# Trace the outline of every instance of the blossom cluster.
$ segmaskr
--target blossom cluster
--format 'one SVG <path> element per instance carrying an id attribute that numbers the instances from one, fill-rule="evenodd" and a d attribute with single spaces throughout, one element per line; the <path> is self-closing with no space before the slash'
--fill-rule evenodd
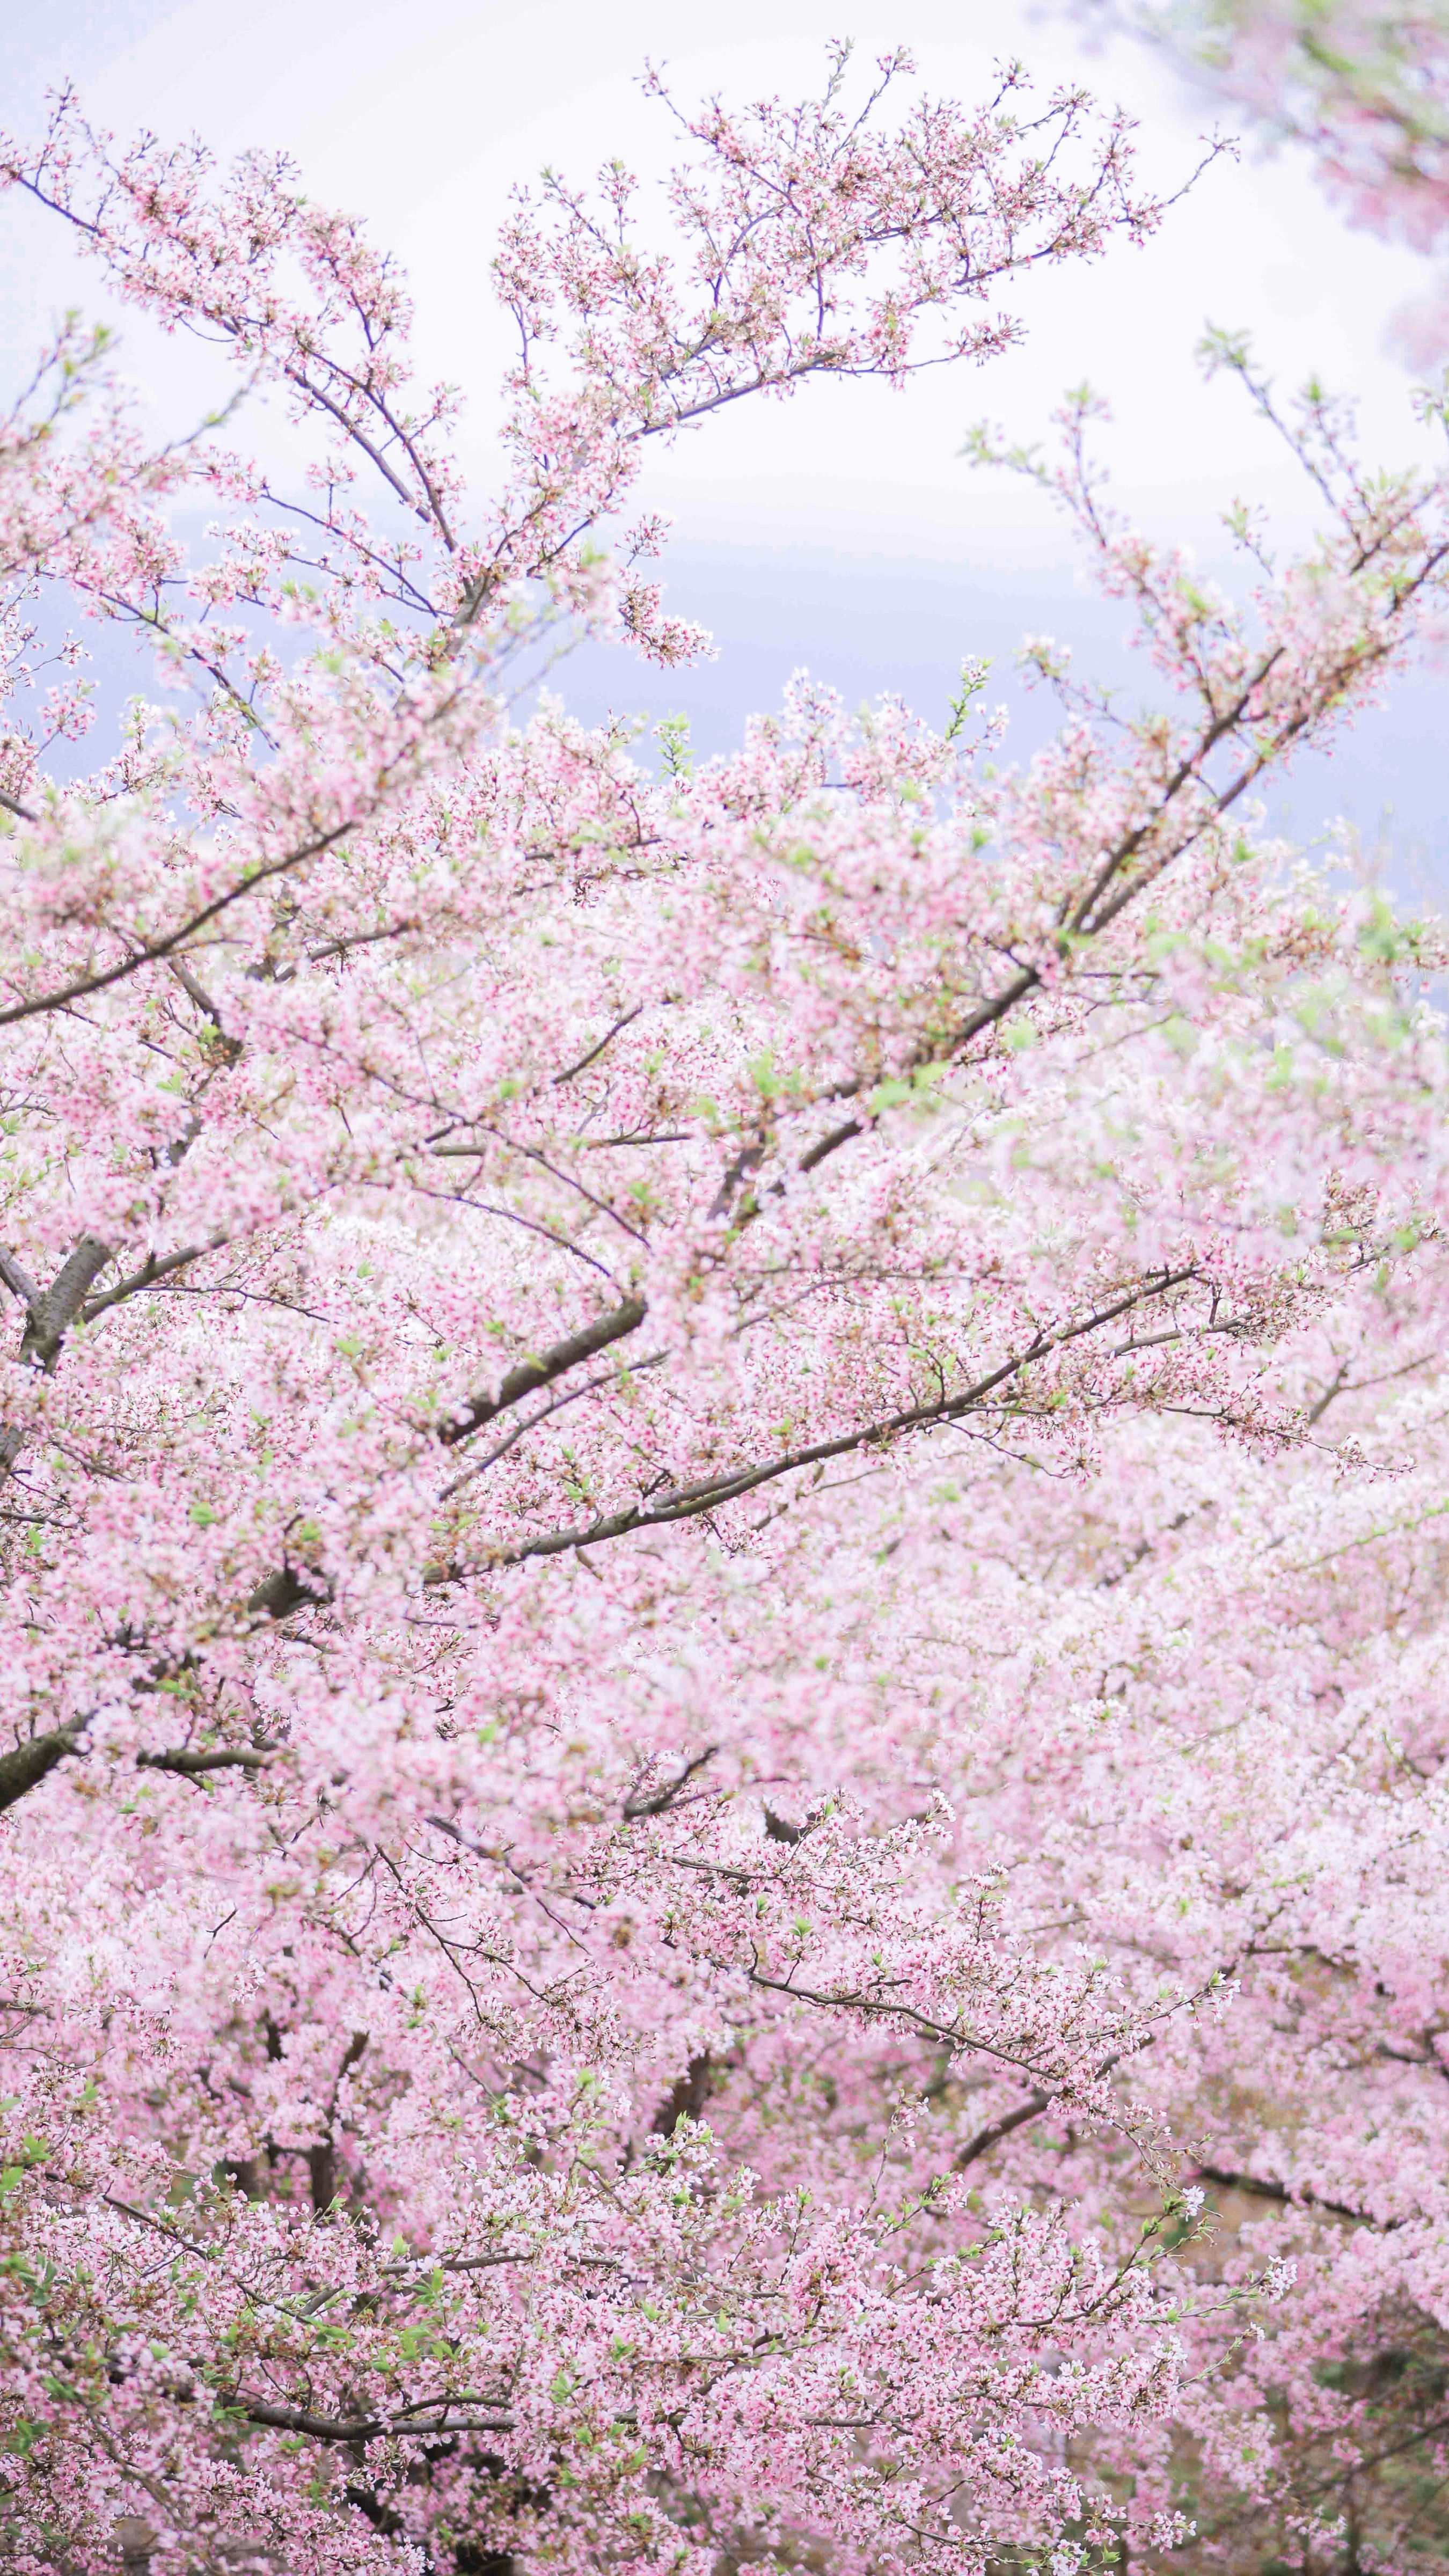
<path id="1" fill-rule="evenodd" d="M 1281 416 L 1324 505 L 1314 547 L 1280 561 L 1242 513 L 1233 593 L 1113 511 L 1088 393 L 1064 405 L 1050 458 L 978 434 L 981 462 L 1041 479 L 1140 645 L 1159 705 L 1125 722 L 1042 640 L 1027 659 L 1063 702 L 1057 739 L 1016 769 L 971 670 L 944 726 L 888 700 L 854 718 L 803 674 L 725 759 L 504 705 L 521 650 L 582 621 L 668 661 L 695 651 L 618 530 L 643 443 L 738 398 L 1006 347 L 1015 277 L 1151 231 L 1123 123 L 1011 70 L 977 114 L 927 103 L 883 133 L 898 57 L 856 116 L 839 52 L 822 101 L 689 114 L 657 250 L 627 172 L 519 202 L 495 274 L 519 328 L 501 494 L 477 502 L 456 460 L 457 395 L 412 382 L 405 283 L 355 222 L 315 208 L 285 162 L 109 144 L 65 95 L 39 147 L 0 143 L 0 175 L 66 225 L 118 303 L 226 350 L 249 403 L 280 397 L 309 463 L 294 480 L 235 443 L 245 403 L 168 444 L 148 442 L 105 338 L 69 326 L 0 430 L 5 715 L 0 966 L 0 1572 L 7 1626 L 0 1680 L 0 2562 L 21 2571 L 529 2576 L 544 2569 L 853 2575 L 1316 2556 L 1405 2570 L 1437 2557 L 1449 2284 L 1444 1626 L 1449 1048 L 1433 1000 L 1447 932 L 1309 871 L 1263 829 L 1259 785 L 1370 706 L 1443 626 L 1449 506 L 1430 475 L 1366 471 L 1325 395 Z M 132 630 L 153 683 L 80 778 L 86 724 L 79 640 L 89 619 Z M 1273 410 L 1244 348 L 1214 351 Z"/>

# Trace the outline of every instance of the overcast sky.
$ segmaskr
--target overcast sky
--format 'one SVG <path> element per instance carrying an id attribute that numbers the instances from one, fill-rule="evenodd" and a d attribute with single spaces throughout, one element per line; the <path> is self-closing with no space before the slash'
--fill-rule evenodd
<path id="1" fill-rule="evenodd" d="M 1069 541 L 1025 486 L 968 470 L 957 454 L 966 424 L 986 413 L 1020 436 L 1036 436 L 1063 387 L 1087 376 L 1114 405 L 1110 449 L 1118 497 L 1159 534 L 1171 529 L 1213 557 L 1218 513 L 1239 492 L 1267 503 L 1281 524 L 1305 522 L 1306 495 L 1234 385 L 1202 386 L 1193 353 L 1205 320 L 1251 328 L 1286 387 L 1312 368 L 1358 394 L 1366 444 L 1381 458 L 1417 451 L 1405 373 L 1387 346 L 1388 322 L 1420 281 L 1415 262 L 1338 224 L 1300 162 L 1255 151 L 1214 168 L 1148 247 L 1033 281 L 1022 300 L 1029 343 L 983 372 L 941 371 L 896 396 L 877 386 L 816 385 L 789 406 L 739 406 L 650 463 L 647 498 L 675 520 L 680 607 L 717 625 L 725 652 L 696 699 L 705 733 L 724 738 L 777 668 L 835 663 L 852 690 L 947 676 L 966 650 L 1005 650 L 1008 635 L 1047 623 L 1111 654 L 1113 634 L 1077 597 Z M 681 95 L 799 93 L 818 86 L 826 37 L 852 33 L 864 58 L 906 41 L 927 87 L 970 99 L 984 88 L 994 55 L 1017 51 L 1047 81 L 1078 75 L 1140 117 L 1143 168 L 1166 191 L 1192 168 L 1212 107 L 1143 47 L 1086 52 L 1066 16 L 1041 16 L 1016 1 L 871 0 L 842 14 L 837 0 L 730 0 L 729 9 L 682 10 L 675 0 L 432 0 L 425 11 L 402 0 L 257 0 L 235 12 L 208 0 L 10 0 L 0 15 L 0 98 L 11 131 L 35 130 L 47 84 L 73 76 L 91 115 L 119 131 L 201 132 L 223 152 L 254 142 L 290 148 L 317 197 L 364 213 L 411 268 L 424 364 L 470 388 L 469 462 L 484 476 L 504 333 L 489 304 L 487 262 L 509 187 L 545 161 L 584 173 L 618 150 L 647 178 L 668 163 L 667 124 L 635 87 L 645 57 L 668 64 Z M 1339 796 L 1367 827 L 1394 794 L 1420 837 L 1438 817 L 1438 768 L 1423 737 L 1439 706 L 1434 690 L 1344 765 Z M 55 306 L 96 295 L 44 222 L 4 200 L 0 327 L 14 368 Z M 662 704 L 660 692 L 594 660 L 575 674 L 584 714 L 608 697 Z M 131 329 L 138 373 L 157 362 Z"/>

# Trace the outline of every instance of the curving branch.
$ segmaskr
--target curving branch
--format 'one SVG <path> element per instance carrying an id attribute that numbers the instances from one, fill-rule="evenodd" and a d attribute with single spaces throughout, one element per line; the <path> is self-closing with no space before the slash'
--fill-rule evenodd
<path id="1" fill-rule="evenodd" d="M 475 1565 L 453 1562 L 428 1566 L 423 1579 L 432 1586 L 463 1579 L 471 1573 L 600 1544 L 637 1531 L 665 1526 L 710 1512 L 786 1474 L 823 1464 L 865 1448 L 885 1446 L 910 1431 L 933 1428 L 979 1410 L 989 1397 L 1051 1351 L 1104 1326 L 1149 1299 L 1161 1296 L 1199 1276 L 1196 1264 L 1142 1284 L 1111 1305 L 1056 1333 L 1039 1333 L 1032 1343 L 957 1395 L 906 1408 L 835 1437 L 668 1492 L 657 1502 L 631 1506 L 588 1524 L 540 1534 L 509 1547 L 486 1551 Z"/>
<path id="2" fill-rule="evenodd" d="M 452 1419 L 439 1426 L 438 1437 L 445 1446 L 454 1446 L 538 1389 L 550 1385 L 567 1370 L 637 1330 L 648 1313 L 645 1299 L 632 1297 L 540 1354 L 517 1363 L 504 1377 L 495 1396 L 478 1395 L 468 1398 Z"/>
<path id="3" fill-rule="evenodd" d="M 1406 2223 L 1402 2218 L 1379 2220 L 1359 2207 L 1319 2194 L 1309 2185 L 1289 2187 L 1276 2178 L 1256 2175 L 1243 2170 L 1199 2162 L 1193 2168 L 1200 2179 L 1223 2189 L 1233 2189 L 1286 2206 L 1313 2209 L 1339 2216 L 1381 2233 L 1393 2232 Z"/>
<path id="4" fill-rule="evenodd" d="M 32 1738 L 0 1757 L 0 1813 L 12 1806 L 31 1789 L 40 1784 L 60 1762 L 76 1751 L 79 1737 L 88 1721 L 77 1719 L 58 1729 Z"/>
<path id="5" fill-rule="evenodd" d="M 437 2400 L 427 2411 L 426 2420 L 409 2414 L 398 2417 L 374 2416 L 335 2417 L 318 2414 L 308 2409 L 257 2400 L 242 2400 L 233 2411 L 241 2413 L 249 2423 L 272 2429 L 300 2433 L 323 2442 L 362 2443 L 379 2439 L 436 2439 L 463 2432 L 505 2434 L 513 2429 L 513 2417 L 501 2414 L 454 2414 L 446 2402 Z"/>

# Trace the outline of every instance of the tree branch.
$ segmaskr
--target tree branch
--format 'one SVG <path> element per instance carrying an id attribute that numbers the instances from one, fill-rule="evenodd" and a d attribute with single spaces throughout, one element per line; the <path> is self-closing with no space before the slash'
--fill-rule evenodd
<path id="1" fill-rule="evenodd" d="M 49 1372 L 54 1366 L 66 1330 L 80 1310 L 95 1279 L 113 1258 L 111 1246 L 88 1234 L 80 1238 L 48 1289 L 31 1303 L 20 1356 Z"/>
<path id="2" fill-rule="evenodd" d="M 249 1615 L 281 1621 L 304 1605 L 325 1607 L 331 1599 L 331 1588 L 319 1574 L 308 1581 L 294 1568 L 285 1565 L 262 1580 L 248 1597 L 246 1606 Z"/>
<path id="3" fill-rule="evenodd" d="M 908 1408 L 828 1440 L 786 1453 L 777 1460 L 742 1468 L 669 1493 L 657 1504 L 630 1506 L 585 1526 L 553 1531 L 486 1554 L 479 1565 L 502 1567 L 601 1543 L 641 1530 L 660 1527 L 716 1509 L 783 1475 L 829 1461 L 867 1446 L 887 1444 L 907 1431 L 944 1424 L 979 1408 L 986 1398 L 1048 1352 L 1114 1320 L 1148 1298 L 1162 1295 L 1198 1275 L 1193 1266 L 1141 1287 L 1077 1324 L 1043 1336 L 956 1396 Z M 434 1565 L 426 1569 L 424 1580 L 434 1585 L 456 1580 L 471 1569 L 458 1564 Z"/>
<path id="4" fill-rule="evenodd" d="M 39 1288 L 19 1261 L 4 1248 L 0 1248 L 0 1279 L 16 1298 L 28 1308 L 34 1307 L 40 1295 Z"/>
<path id="5" fill-rule="evenodd" d="M 269 1748 L 231 1748 L 205 1751 L 177 1748 L 158 1751 L 140 1751 L 136 1756 L 137 1767 L 173 1773 L 193 1778 L 229 1768 L 259 1769 L 265 1767 L 269 1757 Z"/>
<path id="6" fill-rule="evenodd" d="M 425 2422 L 375 2416 L 341 2418 L 318 2415 L 308 2410 L 261 2401 L 241 2401 L 235 2411 L 243 2413 L 250 2423 L 274 2429 L 303 2433 L 321 2441 L 350 2443 L 382 2438 L 434 2439 L 448 2434 L 465 2432 L 506 2433 L 513 2428 L 513 2418 L 499 2414 L 480 2416 L 452 2415 L 441 2401 L 433 2408 L 433 2420 Z"/>
<path id="7" fill-rule="evenodd" d="M 1279 2180 L 1199 2162 L 1194 2168 L 1199 2177 L 1223 2189 L 1234 2189 L 1287 2206 L 1315 2209 L 1338 2215 L 1381 2232 L 1391 2232 L 1405 2223 L 1402 2219 L 1376 2220 L 1363 2210 L 1340 2201 L 1320 2196 L 1308 2185 L 1291 2189 Z"/>
<path id="8" fill-rule="evenodd" d="M 1048 2108 L 1051 2096 L 1039 2090 L 1033 2092 L 1027 2100 L 1005 2115 L 980 2129 L 957 2153 L 954 2163 L 957 2170 L 964 2169 L 996 2144 Z"/>
<path id="9" fill-rule="evenodd" d="M 78 1737 L 87 1720 L 75 1719 L 58 1729 L 32 1738 L 0 1757 L 0 1811 L 7 1809 L 43 1780 L 58 1763 L 75 1751 Z"/>
<path id="10" fill-rule="evenodd" d="M 452 1420 L 439 1427 L 438 1437 L 446 1447 L 456 1444 L 534 1391 L 548 1385 L 573 1366 L 638 1329 L 648 1312 L 643 1298 L 630 1298 L 576 1333 L 539 1354 L 516 1364 L 505 1376 L 495 1396 L 471 1396 Z"/>

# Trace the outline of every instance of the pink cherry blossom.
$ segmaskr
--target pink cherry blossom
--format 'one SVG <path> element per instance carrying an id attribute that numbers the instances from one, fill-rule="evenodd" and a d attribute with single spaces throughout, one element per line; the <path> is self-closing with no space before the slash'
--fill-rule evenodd
<path id="1" fill-rule="evenodd" d="M 768 2575 L 1193 2564 L 1414 2569 L 1441 2556 L 1449 2283 L 1444 1347 L 1449 1166 L 1444 927 L 1314 871 L 1266 832 L 1258 792 L 1305 747 L 1327 747 L 1443 634 L 1449 510 L 1433 475 L 1367 467 L 1326 395 L 1284 413 L 1244 344 L 1209 347 L 1294 443 L 1322 508 L 1314 547 L 1283 561 L 1241 515 L 1233 591 L 1140 536 L 1107 496 L 1102 405 L 1071 396 L 1042 452 L 976 433 L 978 461 L 1038 478 L 1139 643 L 1165 710 L 1123 723 L 1045 637 L 1024 658 L 1063 703 L 1056 740 L 1016 768 L 971 664 L 944 731 L 890 699 L 854 718 L 803 673 L 726 759 L 507 704 L 529 646 L 582 623 L 669 662 L 707 647 L 635 570 L 660 544 L 631 499 L 642 444 L 739 398 L 1004 349 L 1023 267 L 1128 252 L 1164 213 L 1136 188 L 1125 124 L 1010 67 L 979 112 L 924 102 L 886 130 L 902 56 L 859 110 L 838 48 L 823 101 L 687 112 L 660 232 L 626 171 L 519 199 L 494 274 L 518 327 L 500 492 L 478 498 L 456 462 L 457 395 L 412 380 L 401 275 L 281 161 L 109 143 L 64 95 L 42 144 L 0 146 L 3 174 L 56 216 L 121 312 L 121 341 L 67 325 L 0 432 L 4 647 L 0 1464 L 2 2558 L 20 2572 Z M 228 351 L 244 401 L 161 446 L 119 375 L 129 308 Z M 134 630 L 141 692 L 77 777 L 91 620 Z M 238 438 L 273 399 L 307 454 L 293 480 Z"/>

